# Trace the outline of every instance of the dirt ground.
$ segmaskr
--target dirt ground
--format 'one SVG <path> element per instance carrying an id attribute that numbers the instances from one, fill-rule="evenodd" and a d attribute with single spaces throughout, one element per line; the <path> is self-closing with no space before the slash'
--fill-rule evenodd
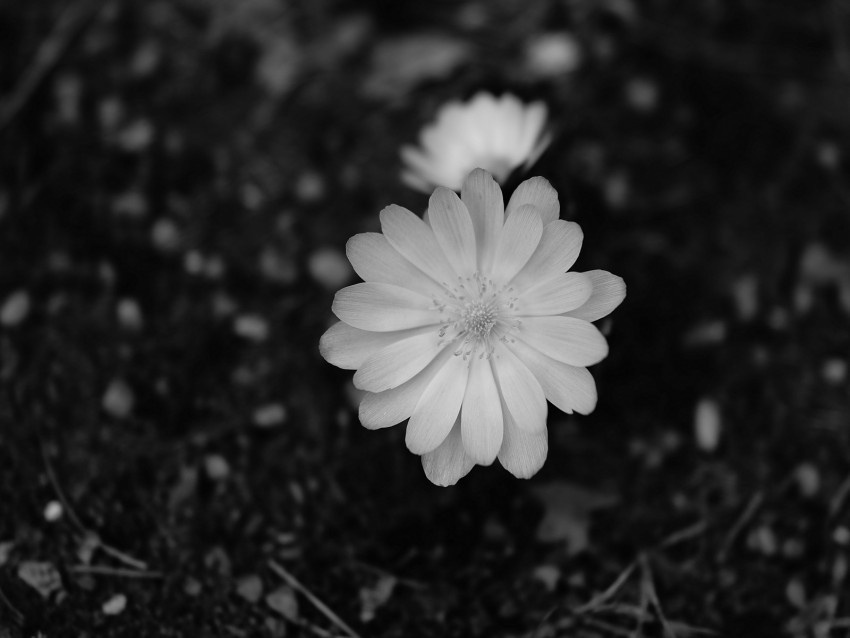
<path id="1" fill-rule="evenodd" d="M 850 4 L 842 0 L 498 0 L 425 2 L 305 0 L 0 0 L 0 638 L 121 636 L 443 638 L 850 637 L 850 380 Z M 561 194 L 562 217 L 581 223 L 586 239 L 577 269 L 603 268 L 626 278 L 627 301 L 601 325 L 611 345 L 610 357 L 592 369 L 600 394 L 598 410 L 586 418 L 549 410 L 550 457 L 538 476 L 521 482 L 497 467 L 478 468 L 451 489 L 434 487 L 405 447 L 403 427 L 371 432 L 359 426 L 351 374 L 324 363 L 317 350 L 335 290 L 356 280 L 343 256 L 347 237 L 378 228 L 377 213 L 391 202 L 422 212 L 428 199 L 401 184 L 399 154 L 446 100 L 467 98 L 482 89 L 546 101 L 557 138 L 529 174 L 547 177 Z"/>

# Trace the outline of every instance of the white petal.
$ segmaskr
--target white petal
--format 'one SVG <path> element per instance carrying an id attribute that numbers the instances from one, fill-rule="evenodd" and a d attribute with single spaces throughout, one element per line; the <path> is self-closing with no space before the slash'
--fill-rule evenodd
<path id="1" fill-rule="evenodd" d="M 546 121 L 548 110 L 545 104 L 541 102 L 534 102 L 526 107 L 520 146 L 518 150 L 522 157 L 529 157 L 534 150 L 543 130 Z"/>
<path id="2" fill-rule="evenodd" d="M 470 214 L 475 232 L 477 251 L 477 263 L 480 271 L 488 272 L 491 266 L 504 219 L 504 205 L 500 188 L 490 174 L 481 169 L 474 169 L 464 181 L 461 191 L 461 199 L 466 206 Z"/>
<path id="3" fill-rule="evenodd" d="M 456 274 L 452 272 L 442 252 L 431 228 L 420 218 L 408 210 L 396 205 L 391 205 L 381 210 L 380 219 L 382 230 L 390 245 L 406 259 L 426 274 L 439 283 L 452 281 L 456 278 Z"/>
<path id="4" fill-rule="evenodd" d="M 476 254 L 475 233 L 470 216 L 465 206 L 455 192 L 443 187 L 438 187 L 434 192 L 429 200 L 428 217 L 430 225 L 434 232 L 437 241 L 455 272 L 459 275 L 465 277 L 475 272 L 476 268 Z"/>
<path id="5" fill-rule="evenodd" d="M 505 410 L 504 437 L 498 456 L 499 461 L 505 469 L 516 477 L 526 479 L 531 477 L 539 471 L 545 462 L 548 452 L 548 433 L 544 423 L 542 431 L 530 432 L 518 427 L 507 410 Z"/>
<path id="6" fill-rule="evenodd" d="M 491 359 L 501 396 L 516 425 L 524 430 L 538 432 L 545 429 L 546 425 L 547 409 L 546 399 L 540 384 L 528 368 L 504 345 L 499 344 L 495 350 L 494 355 Z"/>
<path id="7" fill-rule="evenodd" d="M 395 388 L 378 393 L 366 393 L 359 406 L 359 417 L 362 425 L 368 429 L 376 429 L 388 427 L 401 422 L 410 417 L 425 389 L 433 379 L 436 374 L 445 364 L 448 357 L 452 356 L 450 347 L 442 351 L 424 370 L 406 382 Z"/>
<path id="8" fill-rule="evenodd" d="M 465 451 L 477 464 L 488 465 L 494 461 L 501 446 L 503 435 L 503 418 L 500 398 L 489 360 L 483 357 L 473 356 L 470 363 L 469 378 L 461 412 L 462 439 Z"/>
<path id="9" fill-rule="evenodd" d="M 458 418 L 447 437 L 435 450 L 422 455 L 422 465 L 427 478 L 433 483 L 439 486 L 448 486 L 453 485 L 470 471 L 474 465 L 474 461 L 465 453 L 462 442 L 460 421 Z"/>
<path id="10" fill-rule="evenodd" d="M 363 233 L 352 236 L 346 244 L 346 254 L 356 273 L 366 282 L 388 283 L 411 289 L 429 296 L 444 293 L 444 288 L 411 263 L 392 247 L 386 238 L 381 233 Z"/>
<path id="11" fill-rule="evenodd" d="M 406 431 L 406 443 L 409 450 L 416 454 L 423 454 L 434 450 L 447 436 L 460 411 L 467 383 L 468 367 L 462 357 L 451 355 L 438 371 L 421 396 L 410 418 Z"/>
<path id="12" fill-rule="evenodd" d="M 555 315 L 574 310 L 582 306 L 591 296 L 593 289 L 590 279 L 582 273 L 568 272 L 546 280 L 521 295 L 512 314 L 523 316 L 536 316 Z"/>
<path id="13" fill-rule="evenodd" d="M 555 360 L 516 339 L 509 347 L 534 375 L 540 383 L 546 397 L 551 403 L 561 410 L 570 414 L 574 411 L 583 414 L 589 414 L 595 409 L 597 402 L 597 390 L 592 376 L 586 368 L 572 366 Z"/>
<path id="14" fill-rule="evenodd" d="M 608 355 L 608 345 L 600 331 L 591 323 L 570 317 L 558 316 L 524 317 L 518 331 L 519 338 L 532 347 L 559 361 L 575 366 L 586 366 L 596 364 Z"/>
<path id="15" fill-rule="evenodd" d="M 342 289 L 336 293 L 331 309 L 338 318 L 354 327 L 366 330 L 385 332 L 438 324 L 440 320 L 440 316 L 431 299 L 416 292 L 392 284 L 366 282 L 352 285 Z"/>
<path id="16" fill-rule="evenodd" d="M 381 349 L 402 339 L 412 336 L 425 330 L 433 330 L 433 328 L 417 328 L 406 331 L 382 332 L 371 332 L 358 329 L 340 321 L 331 326 L 322 336 L 319 343 L 320 354 L 328 362 L 343 369 L 354 370 L 361 367 L 367 359 Z"/>
<path id="17" fill-rule="evenodd" d="M 538 209 L 544 226 L 558 219 L 560 210 L 557 192 L 544 177 L 534 177 L 521 183 L 511 197 L 506 210 L 506 218 L 509 218 L 511 214 L 524 205 L 531 205 Z"/>
<path id="18" fill-rule="evenodd" d="M 430 331 L 404 338 L 382 348 L 369 357 L 357 371 L 353 379 L 356 388 L 372 392 L 381 392 L 398 386 L 407 381 L 426 367 L 446 345 L 435 328 Z"/>
<path id="19" fill-rule="evenodd" d="M 514 212 L 506 221 L 499 236 L 491 273 L 491 277 L 495 282 L 503 284 L 512 280 L 528 261 L 537 248 L 543 231 L 543 226 L 538 212 L 534 207 L 525 205 Z"/>
<path id="20" fill-rule="evenodd" d="M 535 252 L 520 272 L 511 283 L 519 290 L 533 286 L 547 279 L 567 271 L 575 262 L 579 254 L 583 239 L 583 234 L 579 225 L 575 223 L 562 220 L 557 220 L 545 226 L 542 238 Z"/>
<path id="21" fill-rule="evenodd" d="M 594 270 L 583 273 L 590 279 L 592 286 L 592 293 L 588 300 L 581 306 L 568 312 L 566 315 L 592 322 L 606 316 L 619 306 L 626 296 L 626 285 L 622 278 L 602 270 Z"/>

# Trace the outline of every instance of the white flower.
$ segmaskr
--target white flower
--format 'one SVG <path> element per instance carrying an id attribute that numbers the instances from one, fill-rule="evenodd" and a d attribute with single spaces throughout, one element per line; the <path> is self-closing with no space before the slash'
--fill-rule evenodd
<path id="1" fill-rule="evenodd" d="M 405 145 L 400 153 L 406 167 L 402 174 L 402 180 L 411 187 L 426 193 L 438 185 L 459 191 L 468 174 L 475 168 L 484 168 L 501 183 L 520 165 L 530 166 L 550 144 L 551 138 L 545 131 L 547 108 L 542 101 L 524 105 L 515 95 L 507 94 L 498 99 L 487 93 L 479 93 L 467 103 L 450 102 L 441 108 L 434 123 L 424 128 L 420 136 L 420 148 Z"/>
<path id="2" fill-rule="evenodd" d="M 332 326 L 321 338 L 320 351 L 325 360 L 341 368 L 356 370 L 354 385 L 366 392 L 359 409 L 360 420 L 368 429 L 386 428 L 408 419 L 405 442 L 410 451 L 421 456 L 425 472 L 432 483 L 453 485 L 476 464 L 489 465 L 497 458 L 516 477 L 529 478 L 541 468 L 547 455 L 547 399 L 563 411 L 587 414 L 596 407 L 596 385 L 586 367 L 602 360 L 609 350 L 605 339 L 592 322 L 610 313 L 625 298 L 624 280 L 605 271 L 567 272 L 580 252 L 583 234 L 577 223 L 560 220 L 557 194 L 545 179 L 536 177 L 521 183 L 505 209 L 500 188 L 485 170 L 475 169 L 463 184 L 460 198 L 448 188 L 435 189 L 424 220 L 400 206 L 389 206 L 379 214 L 383 233 L 356 234 L 347 244 L 347 256 L 364 282 L 344 288 L 335 297 L 332 310 L 341 321 Z"/>

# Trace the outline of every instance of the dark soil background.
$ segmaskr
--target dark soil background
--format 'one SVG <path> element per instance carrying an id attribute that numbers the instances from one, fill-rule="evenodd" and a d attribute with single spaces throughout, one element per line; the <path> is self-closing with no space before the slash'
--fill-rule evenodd
<path id="1" fill-rule="evenodd" d="M 850 380 L 850 5 L 844 0 L 500 0 L 474 1 L 196 0 L 0 0 L 0 637 L 116 636 L 609 637 L 833 637 L 850 635 L 848 560 L 850 549 Z M 322 362 L 317 349 L 335 290 L 355 280 L 342 253 L 349 235 L 376 228 L 379 209 L 394 202 L 422 212 L 428 199 L 400 184 L 398 153 L 446 100 L 467 97 L 482 89 L 546 100 L 558 136 L 531 173 L 546 176 L 560 192 L 563 217 L 582 223 L 586 241 L 577 269 L 605 268 L 626 278 L 629 297 L 602 325 L 612 347 L 608 359 L 592 369 L 599 387 L 599 408 L 587 418 L 550 412 L 551 455 L 538 477 L 519 482 L 498 467 L 477 468 L 452 489 L 433 487 L 403 443 L 403 427 L 369 433 L 358 424 L 351 375 Z M 537 44 L 551 33 L 571 53 L 552 69 Z"/>

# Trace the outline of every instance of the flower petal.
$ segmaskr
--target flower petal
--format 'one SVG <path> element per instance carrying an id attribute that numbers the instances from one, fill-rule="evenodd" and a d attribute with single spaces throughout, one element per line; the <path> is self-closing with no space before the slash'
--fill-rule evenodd
<path id="1" fill-rule="evenodd" d="M 498 454 L 498 458 L 502 466 L 515 477 L 525 479 L 530 478 L 538 472 L 545 462 L 548 452 L 548 433 L 544 423 L 543 429 L 535 432 L 530 432 L 518 427 L 507 409 L 503 409 L 505 417 L 503 442 Z"/>
<path id="2" fill-rule="evenodd" d="M 380 219 L 382 230 L 390 245 L 406 259 L 437 282 L 442 283 L 452 281 L 456 278 L 456 274 L 452 272 L 439 246 L 432 230 L 423 220 L 409 210 L 396 205 L 391 205 L 381 210 Z"/>
<path id="3" fill-rule="evenodd" d="M 519 290 L 533 286 L 547 279 L 565 272 L 574 264 L 579 254 L 583 239 L 583 234 L 579 225 L 575 223 L 562 220 L 556 220 L 545 227 L 542 238 L 535 252 L 511 283 Z"/>
<path id="4" fill-rule="evenodd" d="M 506 211 L 506 219 L 523 205 L 531 205 L 538 209 L 544 226 L 558 219 L 560 210 L 557 192 L 545 178 L 537 176 L 529 179 L 521 183 L 514 192 L 508 204 Z"/>
<path id="5" fill-rule="evenodd" d="M 367 359 L 354 375 L 353 381 L 356 388 L 372 392 L 381 392 L 398 386 L 407 381 L 425 368 L 445 346 L 445 341 L 440 338 L 436 330 L 431 330 L 426 332 L 403 338 L 380 349 Z"/>
<path id="6" fill-rule="evenodd" d="M 542 153 L 542 149 L 535 149 L 537 143 L 541 136 L 547 118 L 548 110 L 547 106 L 541 102 L 536 102 L 529 104 L 526 108 L 522 131 L 521 140 L 518 150 L 518 155 L 529 158 L 534 150 L 538 150 Z"/>
<path id="7" fill-rule="evenodd" d="M 384 347 L 425 330 L 431 330 L 431 328 L 416 328 L 408 331 L 376 332 L 361 330 L 340 321 L 331 326 L 322 336 L 319 343 L 320 355 L 331 364 L 343 369 L 354 370 L 361 367 L 368 358 Z"/>
<path id="8" fill-rule="evenodd" d="M 456 419 L 463 403 L 468 373 L 468 366 L 461 356 L 450 356 L 445 362 L 423 392 L 410 418 L 406 431 L 406 443 L 409 450 L 416 454 L 423 454 L 432 451 L 444 441 Z"/>
<path id="9" fill-rule="evenodd" d="M 430 197 L 428 211 L 428 220 L 438 243 L 451 266 L 458 275 L 465 277 L 474 273 L 476 269 L 476 252 L 475 233 L 469 213 L 463 203 L 455 192 L 443 187 L 438 187 Z"/>
<path id="10" fill-rule="evenodd" d="M 503 402 L 503 414 L 507 408 L 516 426 L 524 430 L 536 432 L 546 429 L 547 405 L 544 393 L 539 382 L 527 367 L 504 345 L 498 344 L 491 360 Z"/>
<path id="11" fill-rule="evenodd" d="M 392 247 L 386 237 L 379 233 L 361 233 L 350 238 L 346 245 L 346 254 L 356 273 L 366 282 L 388 283 L 415 290 L 429 296 L 444 293 L 443 287 L 411 263 Z"/>
<path id="12" fill-rule="evenodd" d="M 336 293 L 332 307 L 334 314 L 343 321 L 354 327 L 369 331 L 385 332 L 438 324 L 440 320 L 440 315 L 429 298 L 411 290 L 390 284 L 366 282 L 352 285 L 342 289 Z"/>
<path id="13" fill-rule="evenodd" d="M 433 483 L 439 486 L 448 486 L 453 485 L 470 471 L 475 464 L 473 460 L 465 453 L 462 441 L 460 420 L 457 419 L 448 436 L 436 449 L 422 455 L 422 465 L 427 478 Z"/>
<path id="14" fill-rule="evenodd" d="M 510 349 L 529 369 L 540 383 L 546 397 L 556 407 L 569 414 L 576 412 L 589 415 L 595 408 L 597 403 L 597 392 L 594 379 L 586 368 L 572 366 L 555 360 L 518 340 L 509 344 Z"/>
<path id="15" fill-rule="evenodd" d="M 499 236 L 491 274 L 492 279 L 498 283 L 506 283 L 512 280 L 528 261 L 534 253 L 540 242 L 543 230 L 543 226 L 537 209 L 532 206 L 525 205 L 521 207 L 510 216 L 506 221 Z"/>
<path id="16" fill-rule="evenodd" d="M 570 317 L 558 316 L 547 316 L 545 317 L 523 317 L 518 333 L 519 338 L 532 347 L 559 361 L 575 366 L 586 366 L 596 364 L 608 355 L 608 345 L 600 331 L 591 323 Z"/>
<path id="17" fill-rule="evenodd" d="M 477 263 L 479 271 L 488 272 L 490 268 L 494 257 L 499 235 L 504 221 L 504 205 L 500 188 L 491 175 L 482 169 L 475 169 L 468 176 L 464 182 L 461 191 L 461 199 L 466 206 L 470 214 L 475 232 L 477 251 Z"/>
<path id="18" fill-rule="evenodd" d="M 592 322 L 606 316 L 619 306 L 626 296 L 626 286 L 624 280 L 620 277 L 603 270 L 593 270 L 584 273 L 592 283 L 592 292 L 589 298 L 582 306 L 570 311 L 565 315 Z"/>
<path id="19" fill-rule="evenodd" d="M 467 454 L 478 464 L 489 465 L 495 460 L 503 440 L 503 417 L 499 392 L 493 374 L 489 359 L 473 355 L 470 363 L 468 381 L 461 411 L 461 429 L 463 444 Z"/>
<path id="20" fill-rule="evenodd" d="M 377 393 L 367 392 L 361 401 L 359 408 L 359 417 L 362 425 L 368 429 L 376 429 L 388 427 L 401 422 L 410 417 L 424 391 L 452 354 L 450 348 L 446 348 L 418 374 L 404 383 L 392 389 Z"/>
<path id="21" fill-rule="evenodd" d="M 591 296 L 593 289 L 590 279 L 582 273 L 568 272 L 546 280 L 520 295 L 513 313 L 520 316 L 535 316 L 556 315 L 577 309 L 583 305 Z"/>

